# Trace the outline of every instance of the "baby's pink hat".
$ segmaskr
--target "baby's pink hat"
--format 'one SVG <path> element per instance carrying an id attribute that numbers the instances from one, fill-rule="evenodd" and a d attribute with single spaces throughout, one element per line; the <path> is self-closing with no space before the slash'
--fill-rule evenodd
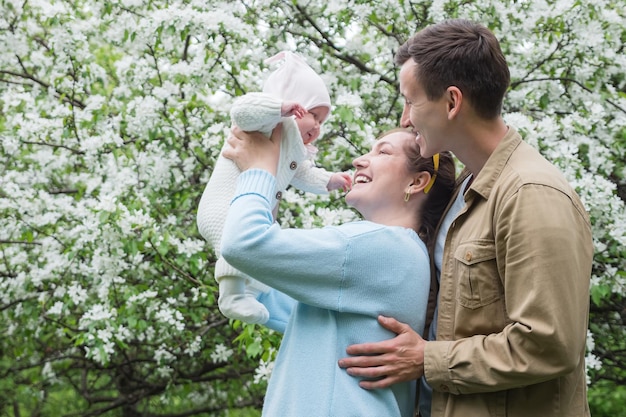
<path id="1" fill-rule="evenodd" d="M 287 101 L 294 101 L 300 104 L 307 110 L 320 106 L 324 106 L 328 108 L 330 115 L 331 105 L 330 97 L 326 86 L 321 78 L 301 57 L 290 51 L 283 51 L 264 61 L 267 63 L 284 60 L 283 64 L 272 73 L 268 77 L 264 84 L 263 92 L 273 95 Z"/>

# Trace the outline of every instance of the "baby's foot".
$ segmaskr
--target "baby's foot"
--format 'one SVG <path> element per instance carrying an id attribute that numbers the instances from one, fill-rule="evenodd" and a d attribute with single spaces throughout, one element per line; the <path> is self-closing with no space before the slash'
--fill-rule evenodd
<path id="1" fill-rule="evenodd" d="M 218 306 L 223 315 L 229 318 L 235 319 L 252 324 L 263 324 L 267 322 L 269 318 L 269 313 L 265 306 L 259 302 L 252 296 L 248 294 L 232 294 L 228 295 L 222 294 L 218 300 Z"/>

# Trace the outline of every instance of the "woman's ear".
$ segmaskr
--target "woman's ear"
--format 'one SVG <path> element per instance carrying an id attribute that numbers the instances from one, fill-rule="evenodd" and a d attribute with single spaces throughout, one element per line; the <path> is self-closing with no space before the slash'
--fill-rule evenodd
<path id="1" fill-rule="evenodd" d="M 411 194 L 415 194 L 423 191 L 429 182 L 431 178 L 431 174 L 426 171 L 422 171 L 414 176 L 413 181 L 409 186 L 407 191 Z"/>

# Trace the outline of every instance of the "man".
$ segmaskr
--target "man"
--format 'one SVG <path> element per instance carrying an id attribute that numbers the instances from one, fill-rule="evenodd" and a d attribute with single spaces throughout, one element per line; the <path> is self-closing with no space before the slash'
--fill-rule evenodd
<path id="1" fill-rule="evenodd" d="M 395 57 L 400 67 L 400 91 L 405 98 L 402 125 L 413 128 L 424 158 L 446 150 L 452 151 L 466 167 L 459 211 L 447 216 L 449 229 L 444 225 L 440 236 L 444 238 L 443 253 L 439 255 L 441 272 L 437 303 L 436 339 L 427 341 L 394 318 L 380 317 L 380 324 L 398 335 L 388 341 L 350 346 L 346 351 L 351 356 L 340 360 L 339 365 L 352 375 L 366 378 L 359 383 L 364 389 L 373 389 L 424 376 L 433 391 L 430 412 L 433 417 L 520 416 L 589 416 L 584 362 L 589 303 L 589 289 L 593 252 L 590 223 L 582 204 L 561 173 L 523 140 L 514 128 L 506 125 L 501 116 L 502 101 L 509 84 L 509 70 L 496 37 L 485 27 L 463 20 L 450 20 L 429 27 L 419 32 L 402 46 Z"/>

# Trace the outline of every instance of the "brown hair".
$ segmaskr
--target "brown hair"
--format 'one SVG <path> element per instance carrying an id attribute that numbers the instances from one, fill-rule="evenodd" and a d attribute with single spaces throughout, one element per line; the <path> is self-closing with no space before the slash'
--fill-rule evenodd
<path id="1" fill-rule="evenodd" d="M 439 166 L 437 170 L 437 176 L 430 191 L 426 195 L 426 199 L 421 211 L 415 214 L 420 217 L 419 221 L 420 227 L 417 232 L 420 237 L 429 247 L 434 244 L 436 238 L 435 231 L 439 221 L 448 203 L 452 196 L 455 184 L 455 164 L 451 153 L 446 151 L 439 154 Z M 407 157 L 407 170 L 412 173 L 429 172 L 432 177 L 435 172 L 433 158 L 425 158 L 421 156 L 419 146 L 415 139 L 403 147 Z M 409 129 L 401 128 L 396 128 L 387 131 L 377 137 L 379 139 L 396 132 L 405 132 L 412 134 Z"/>
<path id="2" fill-rule="evenodd" d="M 509 69 L 497 39 L 491 31 L 482 25 L 463 19 L 451 19 L 422 29 L 402 45 L 396 53 L 395 62 L 400 66 L 410 59 L 417 63 L 415 77 L 424 89 L 429 100 L 439 99 L 449 86 L 457 86 L 481 118 L 492 119 L 497 117 L 501 114 L 503 97 L 510 83 Z"/>

